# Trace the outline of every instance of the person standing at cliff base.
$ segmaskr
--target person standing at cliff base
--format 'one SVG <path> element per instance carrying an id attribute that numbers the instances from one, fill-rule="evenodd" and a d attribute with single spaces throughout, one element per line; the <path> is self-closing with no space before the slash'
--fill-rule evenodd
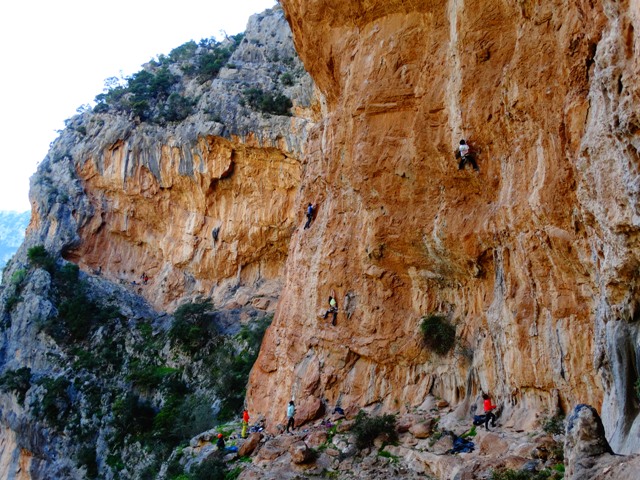
<path id="1" fill-rule="evenodd" d="M 459 170 L 463 170 L 467 163 L 470 163 L 475 171 L 480 171 L 475 160 L 473 153 L 471 153 L 469 146 L 464 139 L 461 139 L 459 147 L 456 156 L 460 158 L 460 161 L 458 166 Z"/>
<path id="2" fill-rule="evenodd" d="M 286 432 L 290 434 L 289 429 L 295 430 L 295 418 L 294 420 L 295 412 L 295 407 L 294 402 L 295 401 L 291 400 L 288 405 L 287 410 L 288 424 L 287 422 Z"/>
<path id="3" fill-rule="evenodd" d="M 484 424 L 486 430 L 489 430 L 488 425 L 491 420 L 491 426 L 494 427 L 496 426 L 496 418 L 493 410 L 497 408 L 497 406 L 492 404 L 491 398 L 487 393 L 482 395 L 484 402 L 485 420 Z"/>
<path id="4" fill-rule="evenodd" d="M 247 434 L 246 436 L 249 420 L 250 418 L 247 410 L 245 409 L 243 410 L 242 423 L 242 429 L 241 434 L 242 438 L 246 438 Z"/>

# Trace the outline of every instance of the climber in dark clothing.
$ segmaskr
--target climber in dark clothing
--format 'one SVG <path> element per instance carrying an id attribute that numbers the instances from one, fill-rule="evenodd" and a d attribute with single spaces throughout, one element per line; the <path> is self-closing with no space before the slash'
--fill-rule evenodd
<path id="1" fill-rule="evenodd" d="M 332 325 L 336 325 L 338 309 L 337 305 L 337 301 L 335 299 L 333 295 L 332 295 L 330 296 L 329 297 L 329 304 L 330 308 L 326 311 L 323 318 L 327 319 L 327 316 L 331 313 L 333 314 Z"/>
<path id="2" fill-rule="evenodd" d="M 221 434 L 220 432 L 217 436 L 218 439 L 216 443 L 218 450 L 224 450 L 225 448 L 225 443 L 222 432 Z"/>
<path id="3" fill-rule="evenodd" d="M 475 171 L 480 171 L 475 160 L 473 153 L 471 153 L 470 148 L 464 139 L 461 139 L 459 147 L 456 153 L 456 157 L 461 159 L 458 166 L 459 170 L 463 170 L 467 163 L 470 163 Z"/>
<path id="4" fill-rule="evenodd" d="M 304 226 L 304 229 L 308 229 L 310 226 L 313 219 L 314 209 L 313 205 L 309 202 L 306 212 L 307 220 Z"/>

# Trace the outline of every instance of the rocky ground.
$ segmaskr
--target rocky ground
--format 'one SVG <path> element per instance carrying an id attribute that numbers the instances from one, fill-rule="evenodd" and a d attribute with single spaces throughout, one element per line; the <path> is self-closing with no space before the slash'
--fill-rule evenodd
<path id="1" fill-rule="evenodd" d="M 553 426 L 558 424 L 540 422 L 540 428 L 528 432 L 499 424 L 488 431 L 481 427 L 472 430 L 471 417 L 461 419 L 446 402 L 432 399 L 409 413 L 396 416 L 397 442 L 387 443 L 384 433 L 375 439 L 373 446 L 360 449 L 356 446 L 356 436 L 353 429 L 356 423 L 354 418 L 326 417 L 330 425 L 320 422 L 302 426 L 293 433 L 279 433 L 274 435 L 263 432 L 250 434 L 246 441 L 238 437 L 239 425 L 226 425 L 235 429 L 227 444 L 240 447 L 238 453 L 230 453 L 225 458 L 229 469 L 241 469 L 238 479 L 280 480 L 309 478 L 370 479 L 402 479 L 427 478 L 450 479 L 489 479 L 497 472 L 527 470 L 531 472 L 546 471 L 547 475 L 539 478 L 561 478 L 564 471 L 563 454 L 564 434 L 552 434 Z M 218 430 L 214 429 L 193 439 L 190 446 L 183 450 L 181 462 L 189 469 L 212 455 L 216 455 L 215 436 Z M 460 436 L 466 432 L 472 433 L 467 439 L 473 441 L 474 449 L 468 453 L 451 453 L 454 436 Z"/>

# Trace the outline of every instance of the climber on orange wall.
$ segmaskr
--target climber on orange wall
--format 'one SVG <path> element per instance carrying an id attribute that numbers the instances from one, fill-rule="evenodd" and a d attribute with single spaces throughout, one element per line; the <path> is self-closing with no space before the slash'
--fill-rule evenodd
<path id="1" fill-rule="evenodd" d="M 469 146 L 463 138 L 456 152 L 456 158 L 461 159 L 458 166 L 459 170 L 463 170 L 467 163 L 470 163 L 475 171 L 479 171 L 474 155 L 471 151 Z"/>
<path id="2" fill-rule="evenodd" d="M 330 296 L 328 300 L 329 304 L 329 308 L 325 313 L 323 318 L 327 319 L 327 316 L 331 313 L 333 314 L 332 325 L 335 326 L 336 324 L 338 310 L 337 303 L 333 289 Z"/>
<path id="3" fill-rule="evenodd" d="M 306 214 L 307 220 L 304 226 L 304 229 L 308 229 L 310 226 L 313 219 L 315 209 L 314 207 L 310 202 L 306 210 Z"/>

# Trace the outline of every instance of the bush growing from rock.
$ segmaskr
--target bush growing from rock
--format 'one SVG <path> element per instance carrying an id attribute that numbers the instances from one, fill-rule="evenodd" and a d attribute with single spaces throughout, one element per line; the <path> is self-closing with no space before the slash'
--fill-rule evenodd
<path id="1" fill-rule="evenodd" d="M 39 411 L 51 426 L 62 429 L 65 424 L 64 419 L 69 412 L 71 401 L 68 391 L 70 383 L 66 378 L 60 377 L 56 379 L 45 377 L 38 382 L 44 387 L 45 391 L 39 406 Z"/>
<path id="2" fill-rule="evenodd" d="M 221 453 L 216 452 L 216 453 L 210 456 L 199 465 L 191 470 L 189 478 L 201 480 L 225 480 L 227 472 Z"/>
<path id="3" fill-rule="evenodd" d="M 55 261 L 54 260 L 47 251 L 43 245 L 38 245 L 28 249 L 27 256 L 29 260 L 34 266 L 42 268 L 52 273 L 55 265 Z"/>
<path id="4" fill-rule="evenodd" d="M 19 369 L 6 371 L 0 378 L 0 389 L 13 392 L 15 393 L 20 404 L 23 404 L 25 399 L 26 393 L 31 386 L 31 369 L 27 367 L 24 367 Z"/>
<path id="5" fill-rule="evenodd" d="M 210 300 L 201 300 L 196 302 L 185 304 L 179 307 L 174 314 L 174 319 L 169 333 L 169 337 L 173 344 L 178 344 L 190 353 L 194 353 L 205 346 L 206 343 L 213 337 L 217 337 L 217 332 L 212 328 L 212 323 L 210 314 L 213 310 L 213 306 Z"/>
<path id="6" fill-rule="evenodd" d="M 356 444 L 357 448 L 362 449 L 373 446 L 375 439 L 385 434 L 387 443 L 392 443 L 398 441 L 398 436 L 395 428 L 396 422 L 396 417 L 391 414 L 387 414 L 379 416 L 370 416 L 362 409 L 356 417 L 354 426 L 351 431 L 355 436 Z"/>
<path id="7" fill-rule="evenodd" d="M 290 110 L 293 105 L 291 100 L 286 96 L 280 93 L 275 92 L 266 92 L 258 88 L 249 88 L 244 91 L 244 97 L 247 104 L 255 110 L 265 113 L 276 115 L 291 115 Z"/>
<path id="8" fill-rule="evenodd" d="M 431 314 L 422 317 L 420 326 L 423 342 L 426 347 L 440 355 L 444 355 L 451 350 L 455 343 L 455 327 L 444 315 L 438 314 Z"/>
<path id="9" fill-rule="evenodd" d="M 563 478 L 563 474 L 558 471 L 546 469 L 539 471 L 518 470 L 510 469 L 492 470 L 491 476 L 491 480 L 559 480 Z"/>
<path id="10" fill-rule="evenodd" d="M 559 435 L 565 433 L 565 419 L 564 415 L 558 415 L 546 418 L 543 422 L 542 427 L 543 431 L 552 435 Z"/>

